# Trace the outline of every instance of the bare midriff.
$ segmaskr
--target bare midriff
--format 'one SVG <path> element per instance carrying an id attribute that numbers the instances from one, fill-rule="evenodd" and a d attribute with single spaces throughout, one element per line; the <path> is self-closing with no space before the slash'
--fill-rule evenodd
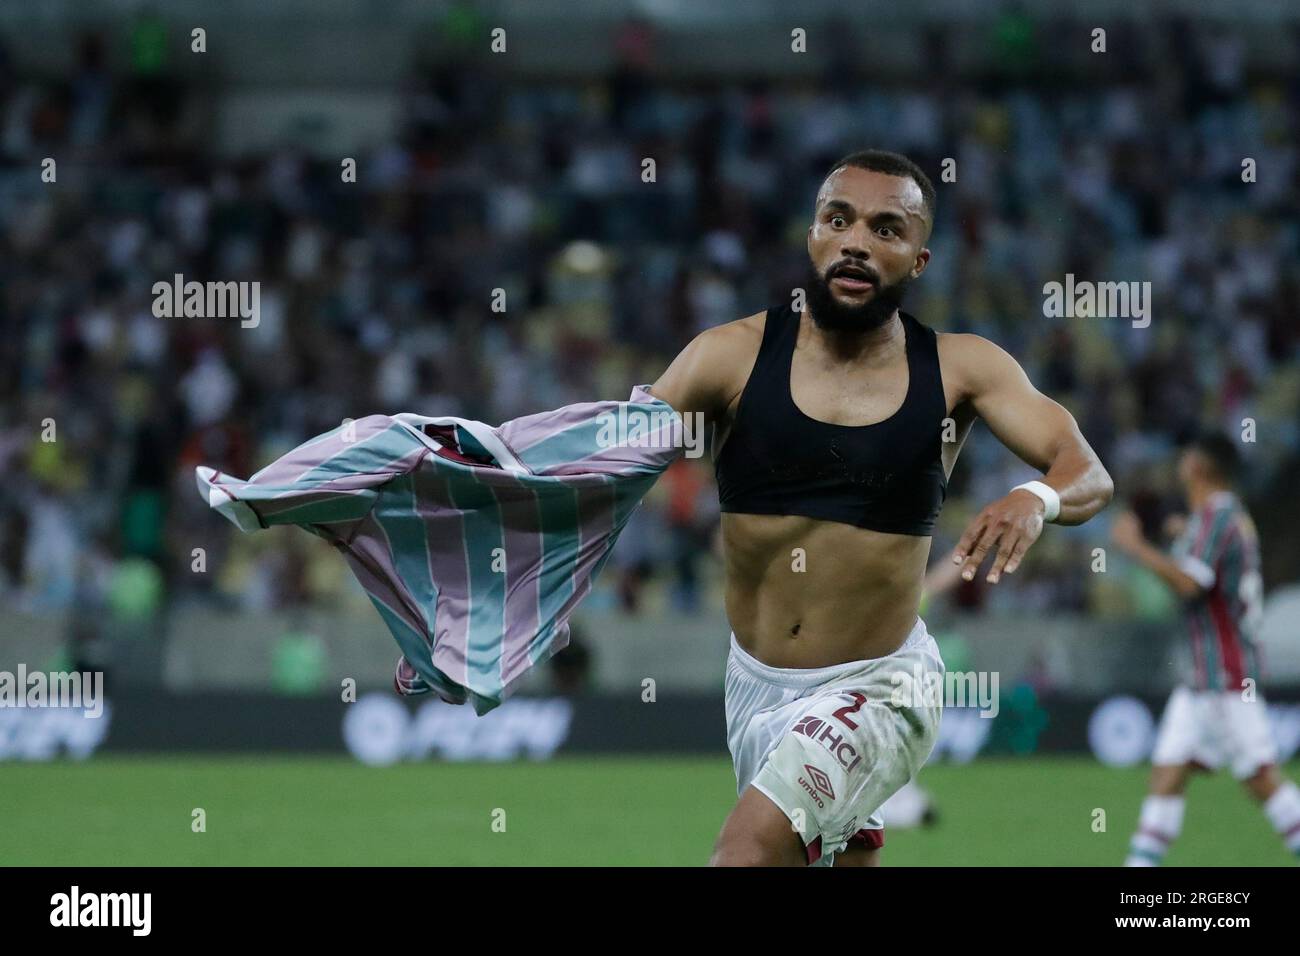
<path id="1" fill-rule="evenodd" d="M 740 647 L 767 665 L 782 668 L 815 668 L 885 656 L 900 648 L 916 622 L 931 541 L 930 537 L 883 533 L 842 523 L 797 516 L 723 513 L 722 526 L 726 576 L 726 611 Z"/>

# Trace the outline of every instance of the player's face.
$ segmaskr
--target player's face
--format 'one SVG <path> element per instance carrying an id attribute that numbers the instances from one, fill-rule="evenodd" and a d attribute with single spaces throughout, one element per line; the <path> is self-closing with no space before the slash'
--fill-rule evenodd
<path id="1" fill-rule="evenodd" d="M 807 243 L 813 271 L 814 288 L 809 290 L 811 310 L 818 323 L 842 327 L 870 328 L 887 320 L 900 303 L 907 285 L 923 271 L 931 254 L 924 247 L 929 225 L 920 188 L 910 177 L 902 177 L 846 166 L 828 177 L 819 194 L 815 216 L 808 233 Z"/>

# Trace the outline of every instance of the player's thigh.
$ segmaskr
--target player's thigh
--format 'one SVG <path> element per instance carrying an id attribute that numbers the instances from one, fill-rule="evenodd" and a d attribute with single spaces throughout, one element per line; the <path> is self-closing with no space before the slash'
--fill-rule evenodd
<path id="1" fill-rule="evenodd" d="M 1261 696 L 1247 701 L 1233 692 L 1222 696 L 1220 700 L 1220 734 L 1226 762 L 1230 763 L 1233 775 L 1244 782 L 1255 778 L 1278 760 L 1278 754 L 1267 715 L 1267 708 Z M 1267 773 L 1259 782 L 1262 786 L 1267 787 Z M 1258 792 L 1248 782 L 1252 792 Z"/>
<path id="2" fill-rule="evenodd" d="M 1158 726 L 1151 759 L 1156 768 L 1180 767 L 1207 756 L 1205 717 L 1203 703 L 1189 688 L 1180 686 L 1173 691 L 1167 703 Z"/>
<path id="3" fill-rule="evenodd" d="M 716 843 L 710 866 L 802 866 L 807 864 L 807 855 L 799 835 L 793 828 L 787 815 L 761 791 L 748 786 L 724 823 Z"/>

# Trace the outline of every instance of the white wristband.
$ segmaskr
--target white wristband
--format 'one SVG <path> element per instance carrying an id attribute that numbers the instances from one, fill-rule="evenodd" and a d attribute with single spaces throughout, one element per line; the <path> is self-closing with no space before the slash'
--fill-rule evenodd
<path id="1" fill-rule="evenodd" d="M 1014 487 L 1012 490 L 1025 490 L 1033 494 L 1042 500 L 1045 506 L 1044 521 L 1050 523 L 1058 517 L 1060 512 L 1060 499 L 1057 491 L 1043 482 L 1035 480 L 1023 483 Z"/>

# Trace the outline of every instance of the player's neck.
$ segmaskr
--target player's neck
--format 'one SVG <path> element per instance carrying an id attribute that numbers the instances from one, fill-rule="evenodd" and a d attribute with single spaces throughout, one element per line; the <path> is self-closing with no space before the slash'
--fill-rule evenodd
<path id="1" fill-rule="evenodd" d="M 1216 494 L 1226 492 L 1231 493 L 1232 488 L 1223 484 L 1204 482 L 1197 482 L 1188 489 L 1188 502 L 1193 510 L 1201 509 Z"/>
<path id="2" fill-rule="evenodd" d="M 809 310 L 805 309 L 800 318 L 807 331 L 807 342 L 816 347 L 834 361 L 845 362 L 860 362 L 864 364 L 886 363 L 892 360 L 896 352 L 905 341 L 905 331 L 897 309 L 882 325 L 866 330 L 843 330 L 825 329 L 817 325 Z"/>

